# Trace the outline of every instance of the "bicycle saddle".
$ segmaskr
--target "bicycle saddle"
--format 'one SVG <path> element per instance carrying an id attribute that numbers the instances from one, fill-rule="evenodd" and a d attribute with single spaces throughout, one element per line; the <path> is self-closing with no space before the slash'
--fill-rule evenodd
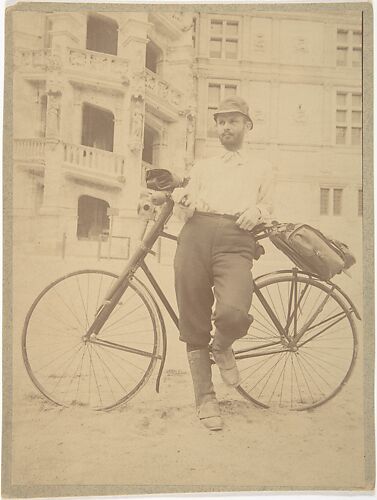
<path id="1" fill-rule="evenodd" d="M 166 169 L 159 169 L 151 169 L 146 171 L 146 178 L 147 188 L 158 191 L 172 191 L 178 187 L 184 187 L 185 183 L 185 178 L 183 180 L 173 173 Z"/>

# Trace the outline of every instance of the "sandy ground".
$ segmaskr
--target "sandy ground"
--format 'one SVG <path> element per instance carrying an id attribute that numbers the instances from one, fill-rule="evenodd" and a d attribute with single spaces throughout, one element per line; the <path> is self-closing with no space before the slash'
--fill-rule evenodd
<path id="1" fill-rule="evenodd" d="M 62 409 L 44 400 L 29 380 L 22 360 L 20 343 L 23 320 L 35 295 L 54 278 L 71 270 L 90 267 L 120 270 L 123 264 L 74 259 L 66 260 L 39 257 L 34 259 L 14 256 L 13 391 L 12 460 L 12 484 L 21 486 L 60 485 L 126 485 L 122 491 L 130 493 L 138 491 L 141 484 L 150 491 L 192 491 L 249 490 L 285 488 L 292 489 L 362 489 L 366 487 L 364 454 L 362 349 L 350 381 L 332 401 L 314 410 L 302 412 L 274 412 L 256 407 L 222 384 L 217 371 L 214 376 L 225 424 L 223 432 L 211 433 L 202 427 L 194 414 L 192 389 L 184 349 L 171 322 L 167 320 L 169 349 L 160 395 L 154 391 L 155 373 L 142 391 L 125 406 L 108 412 L 91 412 L 80 409 Z M 171 296 L 171 272 L 163 268 Z M 361 335 L 363 325 L 359 322 L 358 327 Z"/>

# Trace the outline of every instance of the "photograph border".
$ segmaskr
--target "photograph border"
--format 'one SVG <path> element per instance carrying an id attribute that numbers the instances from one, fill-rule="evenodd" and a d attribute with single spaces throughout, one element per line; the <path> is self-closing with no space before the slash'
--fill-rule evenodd
<path id="1" fill-rule="evenodd" d="M 375 478 L 374 399 L 374 349 L 375 345 L 374 332 L 374 217 L 373 207 L 374 199 L 373 164 L 373 6 L 367 2 L 303 4 L 271 4 L 267 3 L 249 4 L 165 4 L 89 3 L 21 2 L 6 9 L 5 22 L 5 81 L 4 85 L 3 172 L 3 333 L 3 387 L 2 496 L 16 498 L 29 497 L 125 495 L 175 493 L 251 492 L 245 487 L 209 487 L 192 485 L 190 489 L 177 485 L 156 486 L 140 485 L 17 485 L 12 485 L 12 359 L 13 355 L 12 344 L 13 305 L 12 301 L 13 233 L 12 198 L 12 141 L 13 117 L 12 54 L 13 50 L 12 31 L 12 17 L 14 12 L 47 10 L 76 12 L 82 10 L 101 12 L 153 10 L 173 11 L 177 9 L 192 11 L 196 8 L 209 13 L 219 11 L 219 7 L 225 12 L 231 9 L 233 13 L 246 7 L 252 11 L 322 12 L 337 13 L 345 9 L 362 12 L 363 26 L 363 65 L 362 69 L 363 113 L 362 181 L 363 191 L 363 265 L 364 377 L 365 455 L 365 486 L 351 490 L 339 488 L 335 491 L 364 491 L 373 489 Z M 267 491 L 279 492 L 298 491 L 321 493 L 310 488 L 297 490 L 292 484 L 292 488 L 278 487 L 272 490 L 261 487 L 252 491 L 260 492 Z M 322 490 L 329 492 L 335 490 Z"/>

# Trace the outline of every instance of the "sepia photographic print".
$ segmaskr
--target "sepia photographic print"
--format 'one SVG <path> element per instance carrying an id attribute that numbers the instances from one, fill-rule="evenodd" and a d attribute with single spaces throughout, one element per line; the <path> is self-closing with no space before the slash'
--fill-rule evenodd
<path id="1" fill-rule="evenodd" d="M 3 420 L 2 495 L 10 498 L 239 492 L 371 492 L 374 488 L 374 345 L 372 7 L 369 3 L 233 4 L 160 4 L 21 2 L 6 8 L 4 112 L 4 249 Z"/>

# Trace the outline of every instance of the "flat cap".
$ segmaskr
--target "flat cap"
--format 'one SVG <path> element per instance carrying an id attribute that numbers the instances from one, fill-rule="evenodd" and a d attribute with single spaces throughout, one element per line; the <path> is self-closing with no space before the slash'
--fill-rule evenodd
<path id="1" fill-rule="evenodd" d="M 241 113 L 243 115 L 248 119 L 253 127 L 253 123 L 251 118 L 249 115 L 249 107 L 247 103 L 243 98 L 236 96 L 231 96 L 221 101 L 216 112 L 215 111 L 214 116 L 215 122 L 218 115 L 221 114 L 235 112 Z"/>

